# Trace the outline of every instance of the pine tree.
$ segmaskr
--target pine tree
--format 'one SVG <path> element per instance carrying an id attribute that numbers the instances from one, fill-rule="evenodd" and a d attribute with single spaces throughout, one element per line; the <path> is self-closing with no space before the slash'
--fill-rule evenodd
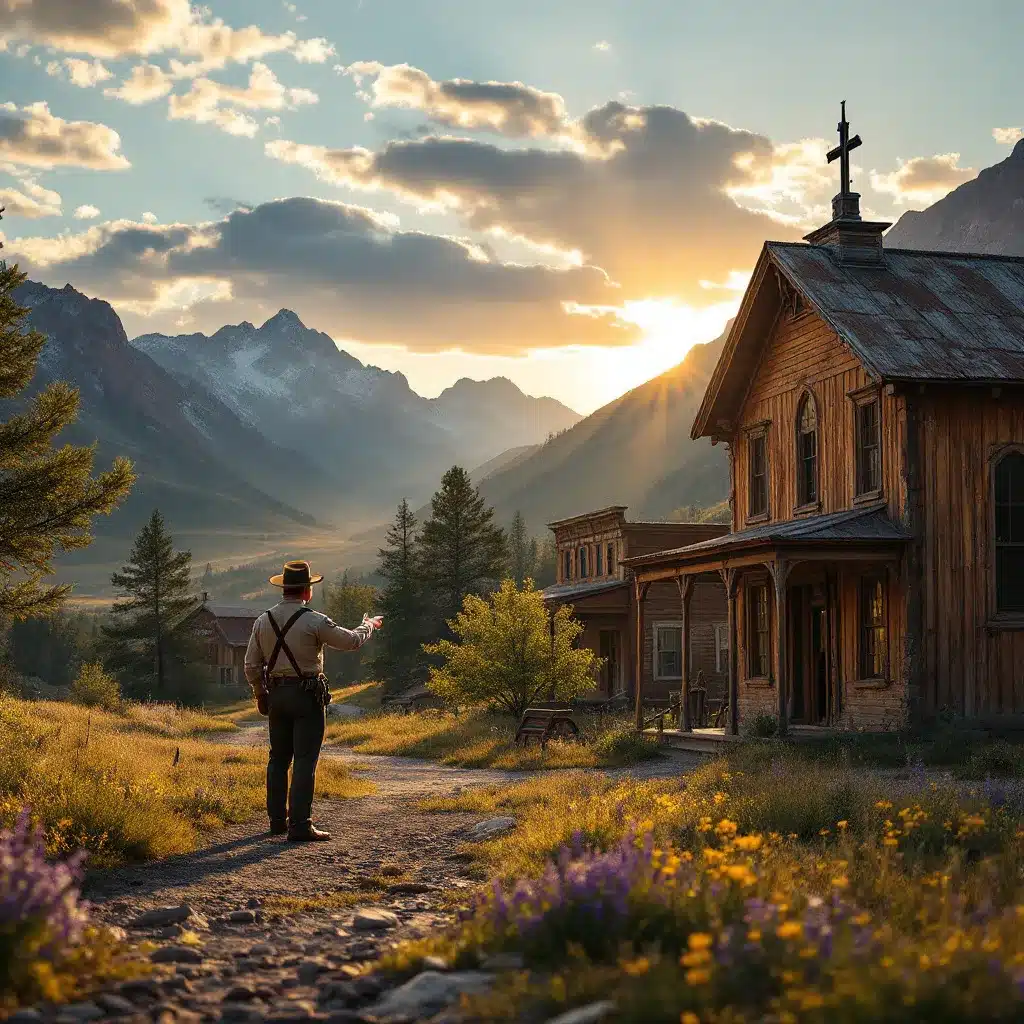
<path id="1" fill-rule="evenodd" d="M 380 591 L 377 610 L 384 616 L 385 627 L 374 639 L 375 653 L 372 665 L 373 672 L 384 681 L 389 689 L 398 689 L 406 685 L 420 660 L 420 648 L 424 638 L 424 612 L 420 567 L 417 555 L 416 518 L 403 498 L 386 538 L 386 547 L 379 549 L 378 573 L 385 581 L 385 587 Z"/>
<path id="2" fill-rule="evenodd" d="M 44 578 L 51 574 L 54 552 L 85 548 L 90 542 L 93 517 L 110 513 L 129 491 L 135 478 L 130 462 L 119 458 L 108 472 L 93 477 L 94 447 L 54 446 L 55 436 L 77 418 L 79 392 L 64 382 L 54 382 L 32 399 L 18 401 L 19 412 L 0 422 L 0 618 L 17 619 L 54 612 L 70 589 L 70 585 L 45 585 Z M 12 292 L 27 279 L 17 268 L 0 261 L 0 400 L 18 399 L 32 379 L 46 338 L 37 331 L 22 329 L 28 310 L 17 303 Z"/>
<path id="3" fill-rule="evenodd" d="M 507 556 L 505 532 L 493 522 L 494 509 L 488 507 L 463 468 L 454 466 L 444 475 L 440 490 L 432 497 L 430 518 L 424 525 L 420 541 L 420 561 L 428 600 L 437 617 L 434 628 L 444 633 L 444 624 L 460 613 L 466 594 L 481 594 L 493 587 L 503 575 Z"/>
<path id="4" fill-rule="evenodd" d="M 340 626 L 351 628 L 361 621 L 363 615 L 376 613 L 379 603 L 379 592 L 375 586 L 350 578 L 347 569 L 336 583 L 325 585 L 322 594 L 322 610 Z M 325 650 L 325 670 L 333 681 L 348 684 L 359 682 L 363 677 L 363 654 L 369 652 L 369 648 L 365 647 L 353 652 L 333 652 L 329 648 Z"/>
<path id="5" fill-rule="evenodd" d="M 508 537 L 509 562 L 510 574 L 518 587 L 522 587 L 525 580 L 533 577 L 533 569 L 535 558 L 531 558 L 531 539 L 528 535 L 525 520 L 521 512 L 517 510 L 514 515 Z M 536 542 L 534 540 L 532 552 L 535 556 Z"/>
<path id="6" fill-rule="evenodd" d="M 189 551 L 175 552 L 171 535 L 167 532 L 162 515 L 156 510 L 136 538 L 127 564 L 110 577 L 113 585 L 128 596 L 111 607 L 116 622 L 102 629 L 107 666 L 129 677 L 135 695 L 167 699 L 172 696 L 170 684 L 181 682 L 187 662 L 194 656 L 194 638 L 184 619 L 195 600 L 192 594 L 191 555 Z"/>

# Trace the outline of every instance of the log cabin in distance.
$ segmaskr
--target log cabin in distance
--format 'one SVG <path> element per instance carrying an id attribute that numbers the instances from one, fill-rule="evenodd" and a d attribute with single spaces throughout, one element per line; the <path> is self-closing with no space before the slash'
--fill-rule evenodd
<path id="1" fill-rule="evenodd" d="M 683 674 L 683 625 L 678 586 L 671 580 L 652 585 L 646 597 L 642 647 L 637 645 L 636 607 L 632 571 L 626 568 L 623 560 L 719 537 L 729 532 L 726 525 L 626 521 L 624 506 L 614 506 L 551 523 L 557 554 L 556 583 L 542 592 L 549 609 L 568 603 L 585 628 L 578 642 L 594 651 L 603 661 L 594 698 L 607 699 L 625 693 L 634 694 L 638 670 L 643 681 L 642 692 L 647 701 L 667 701 L 671 692 L 681 690 Z M 727 689 L 727 606 L 724 586 L 718 578 L 708 578 L 696 589 L 690 612 L 692 619 L 687 649 L 687 671 L 692 678 L 703 672 L 709 699 L 724 700 Z M 639 671 L 636 652 L 641 651 Z"/>
<path id="2" fill-rule="evenodd" d="M 888 224 L 862 221 L 848 171 L 849 140 L 845 112 L 839 130 L 843 175 L 830 222 L 806 236 L 806 243 L 765 243 L 691 432 L 726 446 L 730 463 L 732 531 L 723 537 L 628 559 L 640 622 L 652 587 L 676 581 L 684 602 L 706 580 L 722 581 L 728 594 L 728 733 L 736 734 L 759 713 L 774 716 L 782 733 L 792 726 L 887 730 L 948 711 L 972 720 L 1008 725 L 1024 720 L 1024 258 L 884 249 L 882 235 Z"/>

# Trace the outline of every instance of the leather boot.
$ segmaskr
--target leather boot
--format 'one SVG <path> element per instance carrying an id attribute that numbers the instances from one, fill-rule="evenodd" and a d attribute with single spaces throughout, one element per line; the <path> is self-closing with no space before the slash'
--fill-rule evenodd
<path id="1" fill-rule="evenodd" d="M 299 842 L 324 841 L 328 841 L 332 838 L 331 833 L 319 829 L 312 825 L 306 829 L 294 832 L 289 831 L 288 836 L 288 841 Z"/>
<path id="2" fill-rule="evenodd" d="M 288 831 L 288 827 L 287 822 L 271 822 L 269 831 L 271 835 L 276 836 L 285 835 Z"/>

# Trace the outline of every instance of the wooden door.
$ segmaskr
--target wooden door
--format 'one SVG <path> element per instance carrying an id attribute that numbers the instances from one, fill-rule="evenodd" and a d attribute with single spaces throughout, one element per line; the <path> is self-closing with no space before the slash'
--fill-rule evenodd
<path id="1" fill-rule="evenodd" d="M 620 634 L 618 630 L 601 629 L 599 633 L 599 657 L 605 661 L 601 671 L 601 690 L 607 696 L 613 696 L 620 687 Z"/>

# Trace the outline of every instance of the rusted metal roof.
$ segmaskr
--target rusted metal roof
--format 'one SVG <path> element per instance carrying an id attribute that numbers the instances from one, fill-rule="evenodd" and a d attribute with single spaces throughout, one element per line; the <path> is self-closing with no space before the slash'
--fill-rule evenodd
<path id="1" fill-rule="evenodd" d="M 889 518 L 885 505 L 881 503 L 838 512 L 762 524 L 684 547 L 626 559 L 623 564 L 636 568 L 698 556 L 728 555 L 742 548 L 792 544 L 808 545 L 853 542 L 901 543 L 909 539 L 909 534 Z"/>
<path id="2" fill-rule="evenodd" d="M 766 246 L 769 258 L 846 342 L 872 375 L 881 380 L 898 380 L 975 383 L 1024 381 L 1024 257 L 887 249 L 880 264 L 840 263 L 831 247 L 769 241 Z"/>
<path id="3" fill-rule="evenodd" d="M 628 586 L 627 581 L 616 579 L 590 581 L 553 585 L 546 588 L 541 592 L 545 601 L 563 601 L 578 598 L 583 598 Z"/>

